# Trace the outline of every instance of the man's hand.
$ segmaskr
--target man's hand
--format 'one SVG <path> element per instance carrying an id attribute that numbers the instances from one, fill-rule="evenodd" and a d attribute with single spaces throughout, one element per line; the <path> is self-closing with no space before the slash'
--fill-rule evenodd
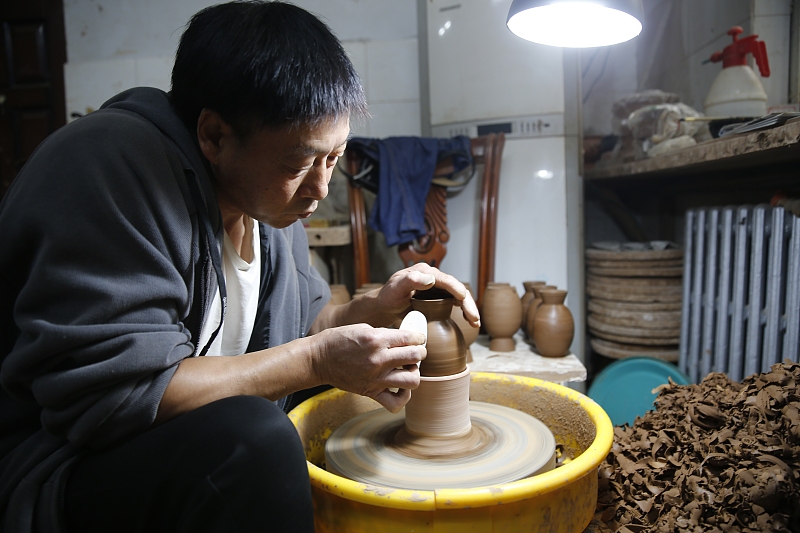
<path id="1" fill-rule="evenodd" d="M 419 387 L 420 377 L 417 362 L 425 358 L 425 335 L 411 331 L 374 328 L 365 323 L 329 329 L 319 334 L 321 346 L 313 361 L 313 369 L 320 382 L 374 399 L 391 412 L 396 413 L 407 403 L 411 395 L 410 390 Z M 396 393 L 389 389 L 399 389 Z"/>
<path id="2" fill-rule="evenodd" d="M 424 290 L 436 287 L 447 291 L 454 296 L 454 305 L 461 308 L 465 319 L 475 328 L 480 327 L 480 317 L 475 302 L 466 287 L 454 277 L 426 264 L 421 263 L 397 272 L 389 279 L 383 287 L 363 294 L 343 305 L 326 305 L 308 332 L 312 335 L 327 329 L 348 324 L 365 323 L 377 327 L 387 327 L 402 319 L 411 308 L 411 297 L 419 290 Z"/>
<path id="3" fill-rule="evenodd" d="M 390 314 L 394 320 L 400 319 L 411 309 L 410 300 L 417 290 L 424 290 L 436 287 L 445 290 L 454 296 L 454 305 L 461 307 L 465 318 L 473 327 L 480 328 L 480 317 L 475 302 L 466 287 L 454 277 L 424 263 L 420 263 L 395 273 L 380 290 L 377 296 L 377 300 L 382 312 Z"/>

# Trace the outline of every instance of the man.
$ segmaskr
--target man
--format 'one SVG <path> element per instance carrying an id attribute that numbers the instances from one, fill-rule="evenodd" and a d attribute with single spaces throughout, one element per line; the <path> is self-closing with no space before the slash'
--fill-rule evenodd
<path id="1" fill-rule="evenodd" d="M 310 488 L 301 444 L 285 412 L 309 393 L 293 394 L 327 384 L 374 398 L 392 412 L 401 409 L 420 380 L 416 363 L 426 355 L 420 334 L 383 328 L 404 315 L 414 291 L 437 285 L 453 293 L 469 321 L 479 326 L 477 308 L 462 283 L 424 264 L 396 273 L 382 288 L 343 306 L 328 306 L 329 289 L 308 262 L 307 241 L 299 220 L 310 215 L 325 196 L 333 165 L 346 148 L 350 115 L 364 115 L 367 107 L 358 77 L 338 41 L 321 21 L 297 7 L 281 3 L 237 2 L 210 7 L 194 16 L 178 45 L 170 95 L 154 89 L 132 89 L 110 100 L 99 110 L 59 130 L 41 145 L 12 185 L 0 208 L 0 510 L 4 531 L 310 531 L 313 527 Z"/>

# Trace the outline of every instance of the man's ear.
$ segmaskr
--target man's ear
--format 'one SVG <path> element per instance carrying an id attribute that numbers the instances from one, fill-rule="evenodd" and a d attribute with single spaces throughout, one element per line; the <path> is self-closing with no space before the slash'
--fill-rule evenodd
<path id="1" fill-rule="evenodd" d="M 233 131 L 230 125 L 224 121 L 218 112 L 204 108 L 199 115 L 197 126 L 197 136 L 200 148 L 203 154 L 212 165 L 218 165 L 220 151 L 227 141 L 231 138 Z"/>

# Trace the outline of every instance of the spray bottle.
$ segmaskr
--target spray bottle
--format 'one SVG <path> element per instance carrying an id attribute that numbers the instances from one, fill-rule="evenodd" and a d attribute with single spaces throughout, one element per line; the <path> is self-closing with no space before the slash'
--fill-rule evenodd
<path id="1" fill-rule="evenodd" d="M 767 114 L 767 96 L 757 75 L 747 64 L 747 54 L 752 53 L 762 77 L 769 77 L 770 72 L 765 43 L 757 40 L 758 35 L 750 35 L 740 40 L 737 36 L 744 31 L 740 26 L 734 26 L 727 33 L 732 36 L 733 43 L 724 48 L 722 52 L 715 52 L 708 61 L 713 62 L 723 61 L 723 68 L 714 81 L 706 98 L 704 106 L 706 115 L 714 117 L 760 117 Z"/>

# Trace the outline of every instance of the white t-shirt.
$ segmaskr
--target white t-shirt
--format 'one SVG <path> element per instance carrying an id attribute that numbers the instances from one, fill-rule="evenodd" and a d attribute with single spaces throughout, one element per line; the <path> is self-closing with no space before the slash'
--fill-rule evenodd
<path id="1" fill-rule="evenodd" d="M 245 353 L 250 340 L 255 320 L 259 295 L 261 271 L 261 259 L 258 223 L 252 219 L 253 227 L 251 245 L 253 252 L 253 260 L 249 263 L 243 260 L 236 251 L 232 241 L 225 231 L 222 258 L 224 275 L 227 292 L 227 307 L 225 319 L 221 329 L 206 355 L 237 355 Z M 204 322 L 199 339 L 199 353 L 219 324 L 221 315 L 221 297 L 218 289 L 210 310 Z"/>

